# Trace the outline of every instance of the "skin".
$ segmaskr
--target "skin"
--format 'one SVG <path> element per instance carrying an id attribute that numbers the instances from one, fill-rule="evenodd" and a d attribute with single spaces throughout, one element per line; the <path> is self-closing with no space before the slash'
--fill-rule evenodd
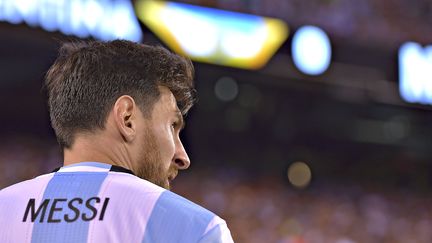
<path id="1" fill-rule="evenodd" d="M 166 189 L 170 189 L 170 183 L 176 176 L 179 170 L 186 170 L 190 165 L 190 160 L 179 137 L 180 132 L 184 126 L 183 118 L 177 106 L 175 98 L 169 89 L 161 86 L 159 89 L 161 94 L 159 99 L 154 105 L 151 118 L 145 118 L 132 97 L 127 95 L 123 95 L 117 99 L 107 118 L 105 129 L 92 132 L 83 132 L 76 134 L 74 142 L 70 149 L 64 149 L 64 166 L 86 161 L 95 161 L 120 166 L 131 170 L 136 175 Z"/>

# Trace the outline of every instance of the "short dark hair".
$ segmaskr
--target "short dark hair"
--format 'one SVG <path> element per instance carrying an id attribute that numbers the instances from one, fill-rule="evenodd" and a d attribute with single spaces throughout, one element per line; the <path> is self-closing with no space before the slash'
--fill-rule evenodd
<path id="1" fill-rule="evenodd" d="M 195 100 L 195 91 L 193 87 L 194 68 L 190 60 L 181 56 L 174 54 L 162 47 L 135 43 L 124 40 L 116 40 L 108 42 L 100 42 L 96 41 L 64 43 L 60 48 L 58 57 L 47 73 L 45 81 L 48 97 L 48 106 L 52 125 L 61 148 L 70 148 L 73 144 L 75 133 L 80 132 L 91 132 L 97 129 L 104 129 L 107 117 L 115 102 L 121 95 L 129 95 L 136 100 L 138 106 L 145 116 L 149 117 L 154 105 L 160 97 L 159 86 L 165 86 L 172 92 L 183 115 L 190 109 Z"/>

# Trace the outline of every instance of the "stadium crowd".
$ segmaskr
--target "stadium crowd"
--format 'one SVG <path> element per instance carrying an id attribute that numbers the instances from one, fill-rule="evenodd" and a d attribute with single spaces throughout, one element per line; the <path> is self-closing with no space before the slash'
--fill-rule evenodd
<path id="1" fill-rule="evenodd" d="M 228 221 L 234 238 L 238 242 L 312 243 L 331 242 L 343 243 L 364 242 L 429 242 L 432 238 L 432 211 L 429 206 L 432 202 L 432 198 L 412 194 L 408 192 L 380 191 L 353 186 L 329 185 L 321 186 L 304 191 L 294 189 L 273 178 L 248 179 L 244 181 L 226 178 L 223 175 L 217 178 L 206 177 L 201 174 L 202 178 L 191 177 L 181 179 L 186 182 L 179 186 L 178 192 L 211 209 L 218 213 Z"/>
<path id="2" fill-rule="evenodd" d="M 351 182 L 344 185 L 326 184 L 319 185 L 315 182 L 311 187 L 303 190 L 295 189 L 278 177 L 266 176 L 257 177 L 247 172 L 228 168 L 209 169 L 194 170 L 186 174 L 181 173 L 174 183 L 174 191 L 202 205 L 220 215 L 227 221 L 236 242 L 260 243 L 264 242 L 279 243 L 317 243 L 334 242 L 338 243 L 373 242 L 430 242 L 432 238 L 432 195 L 392 189 L 383 190 L 362 187 Z M 48 172 L 61 165 L 60 154 L 56 145 L 27 138 L 14 138 L 0 147 L 0 189 L 17 182 Z"/>

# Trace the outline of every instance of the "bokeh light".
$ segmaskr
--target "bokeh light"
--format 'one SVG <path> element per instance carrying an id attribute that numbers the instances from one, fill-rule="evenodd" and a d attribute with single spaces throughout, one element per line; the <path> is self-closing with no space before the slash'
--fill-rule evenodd
<path id="1" fill-rule="evenodd" d="M 221 77 L 216 83 L 214 89 L 215 94 L 217 98 L 223 101 L 231 101 L 235 99 L 237 97 L 238 93 L 238 85 L 236 81 L 233 78 L 229 77 Z"/>
<path id="2" fill-rule="evenodd" d="M 311 170 L 309 166 L 306 163 L 302 162 L 293 162 L 295 163 L 291 164 L 288 170 L 288 179 L 289 181 L 294 187 L 299 188 L 303 188 L 307 187 L 310 183 L 312 176 Z"/>
<path id="3" fill-rule="evenodd" d="M 325 32 L 321 29 L 317 27 L 313 26 L 302 26 L 296 33 L 293 38 L 292 47 L 292 52 L 293 60 L 297 68 L 301 71 L 306 74 L 313 75 L 319 75 L 325 72 L 328 68 L 330 64 L 331 58 L 331 47 L 330 40 Z"/>

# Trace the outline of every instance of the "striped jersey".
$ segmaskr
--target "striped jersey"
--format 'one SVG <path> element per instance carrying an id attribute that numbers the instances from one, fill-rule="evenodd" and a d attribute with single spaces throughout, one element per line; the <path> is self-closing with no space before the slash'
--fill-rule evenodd
<path id="1" fill-rule="evenodd" d="M 145 243 L 156 242 L 166 243 L 177 242 L 186 243 L 203 242 L 220 243 L 233 242 L 230 232 L 224 220 L 213 213 L 197 205 L 178 195 L 137 177 L 130 171 L 124 168 L 96 162 L 82 162 L 61 168 L 52 173 L 39 176 L 33 179 L 10 186 L 0 191 L 0 243 L 49 243 L 53 242 L 72 243 L 86 242 L 90 243 L 111 242 Z"/>

